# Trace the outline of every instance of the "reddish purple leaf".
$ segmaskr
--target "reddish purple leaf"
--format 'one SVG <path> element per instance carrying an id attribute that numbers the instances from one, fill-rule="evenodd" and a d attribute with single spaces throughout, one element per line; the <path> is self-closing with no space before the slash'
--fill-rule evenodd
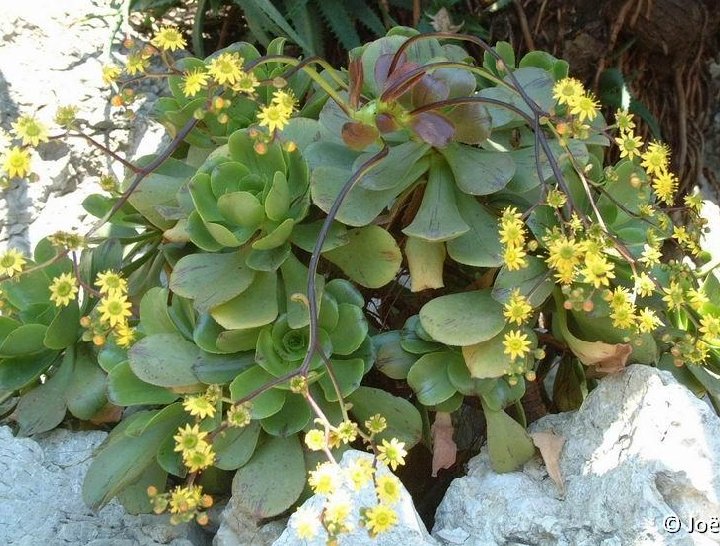
<path id="1" fill-rule="evenodd" d="M 418 84 L 412 89 L 412 101 L 413 107 L 417 108 L 429 104 L 447 99 L 449 95 L 449 89 L 446 83 L 430 74 L 425 74 Z"/>
<path id="2" fill-rule="evenodd" d="M 348 147 L 356 151 L 362 151 L 375 141 L 379 134 L 377 128 L 358 122 L 346 122 L 342 128 L 342 136 L 343 140 Z"/>
<path id="3" fill-rule="evenodd" d="M 455 131 L 453 124 L 446 118 L 442 115 L 434 112 L 423 112 L 412 117 L 411 126 L 415 132 L 422 140 L 435 147 L 441 148 L 446 146 L 453 136 Z"/>

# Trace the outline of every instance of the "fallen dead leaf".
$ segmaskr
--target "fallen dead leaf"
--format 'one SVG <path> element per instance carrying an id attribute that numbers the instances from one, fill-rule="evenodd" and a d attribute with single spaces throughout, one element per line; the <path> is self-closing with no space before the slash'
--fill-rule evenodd
<path id="1" fill-rule="evenodd" d="M 565 493 L 565 487 L 559 464 L 560 454 L 565 442 L 565 438 L 550 432 L 537 432 L 530 434 L 534 444 L 539 450 L 548 472 L 549 477 L 553 480 L 558 487 L 563 496 Z"/>
<path id="2" fill-rule="evenodd" d="M 433 442 L 432 477 L 436 477 L 438 470 L 450 468 L 456 462 L 457 446 L 453 439 L 454 429 L 452 425 L 451 414 L 443 412 L 438 412 L 431 428 L 431 434 Z"/>

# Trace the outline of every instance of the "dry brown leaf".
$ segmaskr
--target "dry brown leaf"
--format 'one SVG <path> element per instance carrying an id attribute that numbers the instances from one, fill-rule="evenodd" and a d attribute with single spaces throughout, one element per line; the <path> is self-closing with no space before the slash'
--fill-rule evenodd
<path id="1" fill-rule="evenodd" d="M 436 477 L 438 470 L 450 468 L 456 462 L 457 446 L 453 439 L 454 428 L 453 427 L 450 413 L 442 412 L 438 412 L 435 417 L 435 421 L 431 427 L 431 434 L 433 442 L 432 477 Z"/>
<path id="2" fill-rule="evenodd" d="M 563 496 L 565 493 L 564 481 L 559 464 L 560 454 L 565 442 L 565 438 L 550 432 L 537 432 L 530 434 L 534 444 L 539 450 L 545 464 L 549 476 L 555 483 Z"/>

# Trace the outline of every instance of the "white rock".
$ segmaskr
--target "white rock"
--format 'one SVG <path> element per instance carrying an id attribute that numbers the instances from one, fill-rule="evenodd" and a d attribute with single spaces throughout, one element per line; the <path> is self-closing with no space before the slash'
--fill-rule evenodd
<path id="1" fill-rule="evenodd" d="M 430 546 L 438 543 L 430 536 L 416 511 L 409 494 L 403 486 L 401 498 L 394 507 L 400 518 L 396 526 L 374 538 L 369 536 L 365 528 L 360 525 L 357 508 L 349 519 L 353 528 L 352 532 L 340 536 L 339 546 Z M 303 544 L 307 546 L 326 546 L 327 534 L 323 529 L 314 539 L 303 541 L 298 538 L 293 528 L 297 515 L 293 514 L 290 518 L 288 525 L 280 538 L 274 542 L 272 546 L 293 546 L 299 544 Z M 341 490 L 352 498 L 354 507 L 368 507 L 376 505 L 377 501 L 374 490 L 371 485 L 367 485 L 357 492 L 345 485 Z M 344 455 L 340 463 L 344 469 L 353 462 L 361 457 L 372 461 L 372 454 L 354 450 L 348 450 Z M 301 508 L 319 514 L 325 499 L 321 496 L 315 495 L 304 502 Z M 382 476 L 390 473 L 389 469 L 383 464 L 378 462 L 377 476 Z"/>
<path id="2" fill-rule="evenodd" d="M 720 421 L 711 408 L 674 380 L 670 373 L 635 364 L 622 373 L 604 378 L 577 412 L 546 416 L 530 427 L 534 431 L 552 431 L 567 438 L 560 462 L 566 485 L 566 496 L 562 498 L 538 457 L 526 464 L 522 471 L 498 475 L 491 470 L 486 449 L 469 463 L 468 476 L 454 480 L 437 511 L 433 535 L 445 543 L 484 546 L 519 544 L 596 546 L 687 544 L 720 544 L 720 534 L 689 532 L 692 519 L 709 522 L 720 515 Z M 678 533 L 664 531 L 664 520 L 676 516 L 683 524 Z"/>
<path id="3" fill-rule="evenodd" d="M 119 504 L 112 502 L 95 514 L 85 506 L 81 496 L 82 482 L 91 460 L 93 450 L 108 436 L 102 431 L 75 432 L 59 429 L 33 439 L 13 437 L 9 427 L 0 427 L 0 543 L 19 546 L 149 546 L 160 545 L 183 546 L 206 546 L 211 540 L 196 524 L 170 525 L 167 516 L 144 515 L 136 516 L 127 514 Z"/>

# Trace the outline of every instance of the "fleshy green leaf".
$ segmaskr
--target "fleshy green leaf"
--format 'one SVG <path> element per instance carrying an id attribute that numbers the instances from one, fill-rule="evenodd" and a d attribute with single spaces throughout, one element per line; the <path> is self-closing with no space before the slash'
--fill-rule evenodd
<path id="1" fill-rule="evenodd" d="M 91 418 L 107 404 L 106 392 L 107 388 L 107 375 L 97 364 L 91 346 L 86 343 L 77 346 L 75 351 L 74 366 L 72 377 L 65 394 L 68 409 L 77 418 L 87 420 Z"/>
<path id="2" fill-rule="evenodd" d="M 232 400 L 237 401 L 269 383 L 274 377 L 259 366 L 255 365 L 249 369 L 239 374 L 230 384 L 230 391 Z M 271 388 L 252 399 L 252 415 L 253 419 L 263 419 L 275 414 L 282 409 L 285 401 L 286 392 L 275 388 Z"/>
<path id="3" fill-rule="evenodd" d="M 244 510 L 256 518 L 267 518 L 281 514 L 293 505 L 305 487 L 306 473 L 302 447 L 296 434 L 287 438 L 271 437 L 258 447 L 249 462 L 238 470 L 233 480 L 233 496 L 237 499 Z"/>
<path id="4" fill-rule="evenodd" d="M 375 225 L 348 231 L 349 244 L 325 253 L 323 256 L 335 264 L 354 281 L 363 286 L 370 288 L 379 288 L 394 279 L 401 265 L 402 256 L 399 247 L 391 235 L 380 227 Z"/>
<path id="5" fill-rule="evenodd" d="M 374 415 L 379 414 L 386 418 L 388 426 L 384 431 L 376 436 L 377 441 L 388 440 L 395 438 L 406 443 L 406 449 L 409 449 L 418 443 L 422 437 L 422 420 L 418 411 L 410 402 L 380 389 L 365 387 L 361 387 L 348 397 L 348 401 L 353 405 L 350 411 L 358 423 L 362 423 Z"/>
<path id="6" fill-rule="evenodd" d="M 127 360 L 113 367 L 108 376 L 108 399 L 114 404 L 121 406 L 169 404 L 175 401 L 179 395 L 165 388 L 152 385 L 141 380 L 133 373 Z"/>
<path id="7" fill-rule="evenodd" d="M 289 392 L 286 396 L 284 404 L 281 410 L 273 415 L 261 420 L 261 425 L 264 431 L 273 436 L 287 437 L 295 434 L 307 426 L 311 419 L 312 415 L 309 405 L 302 395 L 296 394 Z"/>
<path id="8" fill-rule="evenodd" d="M 433 406 L 441 403 L 453 396 L 456 391 L 448 376 L 447 369 L 450 360 L 461 358 L 455 353 L 447 351 L 441 351 L 423 355 L 413 364 L 408 373 L 407 379 L 408 383 L 415 392 L 419 401 L 425 406 Z"/>
<path id="9" fill-rule="evenodd" d="M 494 299 L 505 304 L 509 298 L 512 291 L 518 288 L 522 295 L 528 298 L 530 305 L 534 308 L 540 307 L 550 295 L 555 287 L 553 278 L 543 260 L 533 256 L 527 256 L 528 265 L 520 270 L 510 271 L 503 267 L 496 278 L 492 293 Z"/>
<path id="10" fill-rule="evenodd" d="M 213 308 L 210 312 L 213 317 L 220 325 L 229 330 L 255 328 L 272 322 L 278 316 L 277 291 L 277 276 L 275 272 L 257 272 L 252 283 L 243 293 L 224 303 Z"/>
<path id="11" fill-rule="evenodd" d="M 486 151 L 466 145 L 457 143 L 451 143 L 446 147 L 439 150 L 446 159 L 453 174 L 458 188 L 464 193 L 472 195 L 488 195 L 503 190 L 515 173 L 515 165 L 510 154 L 502 152 Z"/>
<path id="12" fill-rule="evenodd" d="M 384 374 L 393 379 L 402 380 L 406 379 L 409 371 L 412 366 L 417 360 L 417 356 L 404 350 L 400 343 L 400 333 L 397 331 L 391 331 L 378 334 L 371 338 L 377 350 L 377 357 L 375 363 L 375 367 Z"/>
<path id="13" fill-rule="evenodd" d="M 487 439 L 488 449 L 493 470 L 500 473 L 509 472 L 516 470 L 529 460 L 535 453 L 535 447 L 531 439 L 523 427 L 503 411 L 492 411 L 483 403 L 483 409 L 487 424 Z"/>
<path id="14" fill-rule="evenodd" d="M 257 445 L 260 432 L 260 425 L 256 420 L 245 427 L 241 428 L 232 427 L 224 430 L 217 435 L 213 440 L 213 448 L 216 454 L 216 459 L 215 466 L 223 470 L 234 470 L 241 467 L 249 461 L 255 451 Z"/>
<path id="15" fill-rule="evenodd" d="M 76 342 L 79 336 L 79 308 L 77 302 L 73 301 L 67 306 L 63 306 L 50 324 L 45 334 L 43 342 L 45 346 L 51 349 L 60 350 Z"/>
<path id="16" fill-rule="evenodd" d="M 479 203 L 475 198 L 464 194 L 457 194 L 457 201 L 458 207 L 463 218 L 470 227 L 470 231 L 446 243 L 447 253 L 456 262 L 477 267 L 498 267 L 503 263 L 502 252 L 502 247 L 499 240 L 497 217 L 490 213 L 483 204 Z"/>
<path id="17" fill-rule="evenodd" d="M 444 241 L 456 238 L 471 229 L 461 216 L 455 200 L 455 196 L 453 175 L 445 161 L 437 155 L 431 155 L 429 176 L 421 205 L 411 224 L 401 231 L 407 235 L 433 242 Z"/>
<path id="18" fill-rule="evenodd" d="M 178 334 L 156 334 L 142 339 L 135 343 L 128 352 L 129 359 L 132 370 L 138 378 L 150 384 L 165 387 L 175 387 L 193 385 L 199 382 L 193 371 L 193 366 L 200 357 L 199 349 L 195 344 L 188 341 Z"/>
<path id="19" fill-rule="evenodd" d="M 134 483 L 150 465 L 154 464 L 156 451 L 168 435 L 172 435 L 180 424 L 187 418 L 180 404 L 174 404 L 156 412 L 139 412 L 128 418 L 119 426 L 114 429 L 95 455 L 85 477 L 82 492 L 85 503 L 93 509 L 99 508 L 128 486 Z M 126 435 L 126 430 L 136 421 L 143 421 L 152 416 L 156 418 L 137 436 Z"/>
<path id="20" fill-rule="evenodd" d="M 423 328 L 432 338 L 442 343 L 459 346 L 469 345 L 490 339 L 501 331 L 505 324 L 502 305 L 493 299 L 489 288 L 477 291 L 457 293 L 437 298 L 424 305 L 420 311 L 419 316 Z"/>

